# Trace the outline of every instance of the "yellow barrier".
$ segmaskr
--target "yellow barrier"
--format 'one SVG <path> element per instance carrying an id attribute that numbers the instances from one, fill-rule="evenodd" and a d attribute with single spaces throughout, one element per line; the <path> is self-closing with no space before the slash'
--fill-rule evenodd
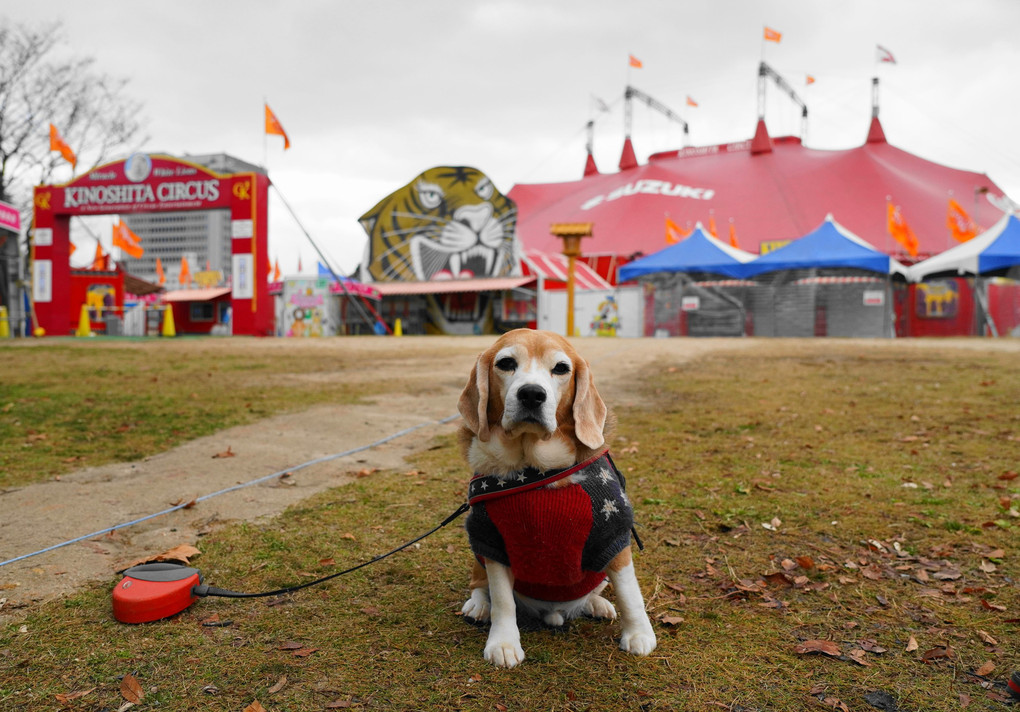
<path id="1" fill-rule="evenodd" d="M 401 318 L 396 318 L 393 331 L 393 335 L 397 337 L 402 336 L 402 327 Z"/>
<path id="2" fill-rule="evenodd" d="M 0 338 L 10 338 L 10 332 L 7 308 L 4 306 L 0 305 Z"/>

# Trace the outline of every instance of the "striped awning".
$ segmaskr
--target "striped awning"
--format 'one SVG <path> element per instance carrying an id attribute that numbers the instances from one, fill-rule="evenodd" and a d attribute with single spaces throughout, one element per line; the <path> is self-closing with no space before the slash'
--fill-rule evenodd
<path id="1" fill-rule="evenodd" d="M 548 280 L 567 282 L 567 258 L 559 254 L 551 254 L 533 250 L 527 250 L 524 255 L 523 266 L 524 272 Z M 588 290 L 612 290 L 613 286 L 581 260 L 575 260 L 575 284 L 577 289 Z"/>
<path id="2" fill-rule="evenodd" d="M 384 297 L 389 296 L 498 291 L 510 290 L 534 283 L 537 279 L 533 276 L 519 276 L 513 277 L 438 280 L 417 282 L 376 282 L 371 285 Z"/>

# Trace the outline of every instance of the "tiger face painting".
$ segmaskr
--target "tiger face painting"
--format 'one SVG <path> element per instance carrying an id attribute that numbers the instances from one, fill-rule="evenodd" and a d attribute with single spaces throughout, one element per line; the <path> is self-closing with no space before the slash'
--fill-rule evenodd
<path id="1" fill-rule="evenodd" d="M 418 281 L 488 277 L 507 275 L 516 270 L 518 259 L 515 236 L 517 210 L 515 204 L 498 190 L 484 173 L 472 167 L 436 167 L 425 171 L 408 184 L 385 198 L 359 219 L 369 238 L 361 269 L 363 278 L 370 281 Z"/>

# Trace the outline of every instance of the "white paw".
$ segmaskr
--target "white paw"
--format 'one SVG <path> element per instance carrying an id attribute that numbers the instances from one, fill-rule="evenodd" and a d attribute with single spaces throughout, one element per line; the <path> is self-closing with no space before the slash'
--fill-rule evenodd
<path id="1" fill-rule="evenodd" d="M 624 630 L 620 644 L 620 648 L 625 651 L 638 656 L 645 656 L 649 654 L 656 648 L 657 644 L 656 637 L 649 623 L 646 630 L 644 625 L 635 630 Z"/>
<path id="2" fill-rule="evenodd" d="M 617 615 L 616 609 L 611 602 L 601 596 L 595 595 L 590 595 L 585 604 L 583 610 L 583 614 L 596 618 L 614 620 Z"/>
<path id="3" fill-rule="evenodd" d="M 518 640 L 500 638 L 490 635 L 484 650 L 484 658 L 497 667 L 512 668 L 521 663 L 526 656 Z"/>
<path id="4" fill-rule="evenodd" d="M 470 598 L 463 605 L 461 610 L 463 615 L 478 622 L 485 622 L 489 620 L 490 616 L 490 601 L 488 593 L 483 589 L 477 588 L 472 591 Z"/>

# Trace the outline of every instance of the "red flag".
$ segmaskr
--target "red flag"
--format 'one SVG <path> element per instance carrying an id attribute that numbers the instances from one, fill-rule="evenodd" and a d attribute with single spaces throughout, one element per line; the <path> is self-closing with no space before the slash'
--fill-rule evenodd
<path id="1" fill-rule="evenodd" d="M 964 242 L 976 236 L 979 230 L 978 226 L 972 221 L 969 215 L 958 202 L 951 197 L 948 202 L 947 215 L 947 226 L 955 240 L 960 242 Z"/>
<path id="2" fill-rule="evenodd" d="M 59 133 L 56 127 L 52 123 L 49 124 L 50 138 L 50 151 L 59 151 L 64 159 L 72 165 L 72 167 L 76 167 L 77 158 L 75 154 Z"/>
<path id="3" fill-rule="evenodd" d="M 158 284 L 164 285 L 166 281 L 165 275 L 161 261 L 161 260 L 158 256 L 156 259 L 156 272 L 157 276 Z"/>
<path id="4" fill-rule="evenodd" d="M 133 258 L 138 259 L 144 254 L 144 250 L 141 246 L 139 237 L 122 221 L 119 221 L 113 225 L 112 232 L 112 245 L 118 247 Z"/>
<path id="5" fill-rule="evenodd" d="M 887 228 L 891 236 L 904 247 L 910 256 L 916 257 L 918 253 L 919 244 L 915 234 L 906 222 L 901 213 L 900 207 L 895 205 L 891 201 L 887 203 Z"/>
<path id="6" fill-rule="evenodd" d="M 289 149 L 290 145 L 289 138 L 278 119 L 267 104 L 265 104 L 265 134 L 279 135 L 284 138 L 284 150 Z"/>
<path id="7" fill-rule="evenodd" d="M 686 105 L 692 107 L 698 107 L 698 103 L 694 100 L 688 95 L 686 98 Z"/>
<path id="8" fill-rule="evenodd" d="M 765 26 L 764 29 L 764 40 L 771 41 L 776 43 L 780 43 L 782 35 L 781 33 L 769 27 Z"/>
<path id="9" fill-rule="evenodd" d="M 633 55 L 631 53 L 629 56 L 629 66 L 636 68 L 643 68 L 643 63 Z"/>
<path id="10" fill-rule="evenodd" d="M 876 45 L 876 61 L 887 63 L 896 64 L 896 60 L 890 51 L 880 45 Z"/>

